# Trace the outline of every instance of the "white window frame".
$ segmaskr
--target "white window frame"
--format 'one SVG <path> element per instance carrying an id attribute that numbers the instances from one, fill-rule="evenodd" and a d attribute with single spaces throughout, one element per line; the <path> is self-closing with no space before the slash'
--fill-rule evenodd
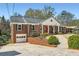
<path id="1" fill-rule="evenodd" d="M 22 24 L 18 24 L 17 24 L 16 28 L 17 26 L 17 31 L 22 31 Z M 21 29 L 19 29 L 19 25 L 21 26 Z"/>

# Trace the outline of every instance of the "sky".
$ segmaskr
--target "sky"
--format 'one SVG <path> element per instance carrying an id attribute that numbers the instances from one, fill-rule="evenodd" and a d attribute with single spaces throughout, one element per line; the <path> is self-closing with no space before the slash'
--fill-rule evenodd
<path id="1" fill-rule="evenodd" d="M 78 3 L 15 3 L 15 4 L 13 4 L 12 3 L 10 4 L 9 2 L 8 4 L 5 3 L 0 3 L 0 16 L 5 16 L 6 19 L 9 19 L 11 15 L 15 12 L 19 13 L 20 14 L 24 15 L 26 10 L 28 10 L 29 8 L 33 8 L 33 9 L 42 9 L 44 6 L 50 6 L 54 8 L 56 13 L 56 15 L 61 13 L 62 10 L 65 10 L 73 14 L 75 14 L 75 18 L 79 18 L 79 4 Z M 15 7 L 13 8 L 13 6 Z M 8 5 L 8 8 L 7 5 Z M 15 6 L 14 6 L 15 5 Z M 14 10 L 14 11 L 13 11 Z"/>

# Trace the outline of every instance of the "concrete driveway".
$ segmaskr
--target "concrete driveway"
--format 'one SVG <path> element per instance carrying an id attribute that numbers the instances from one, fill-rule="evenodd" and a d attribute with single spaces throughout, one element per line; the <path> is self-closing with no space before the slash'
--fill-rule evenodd
<path id="1" fill-rule="evenodd" d="M 1 55 L 6 56 L 75 56 L 79 55 L 79 51 L 75 50 L 69 50 L 65 48 L 64 50 L 64 48 L 60 48 L 56 47 L 57 48 L 53 47 L 49 47 L 45 46 L 37 45 L 26 43 L 17 43 L 15 44 L 9 44 L 0 48 L 0 56 L 3 56 Z"/>

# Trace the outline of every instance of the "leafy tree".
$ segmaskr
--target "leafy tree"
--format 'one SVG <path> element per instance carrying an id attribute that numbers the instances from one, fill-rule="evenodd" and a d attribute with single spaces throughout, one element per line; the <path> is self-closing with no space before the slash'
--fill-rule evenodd
<path id="1" fill-rule="evenodd" d="M 5 17 L 3 15 L 1 21 L 2 23 L 6 23 Z"/>
<path id="2" fill-rule="evenodd" d="M 79 26 L 79 19 L 75 19 L 71 21 L 68 23 L 68 26 Z"/>
<path id="3" fill-rule="evenodd" d="M 0 29 L 0 30 L 4 30 L 6 26 L 6 20 L 4 16 L 1 17 Z"/>
<path id="4" fill-rule="evenodd" d="M 65 25 L 67 25 L 74 17 L 75 16 L 71 13 L 64 10 L 57 16 L 57 19 L 61 20 L 61 23 Z"/>
<path id="5" fill-rule="evenodd" d="M 5 19 L 5 17 L 3 16 L 1 17 L 0 28 L 0 36 L 5 30 L 5 32 L 9 31 L 10 33 L 10 21 Z"/>
<path id="6" fill-rule="evenodd" d="M 26 11 L 25 16 L 31 17 L 34 17 L 34 10 L 30 8 Z"/>
<path id="7" fill-rule="evenodd" d="M 6 28 L 8 30 L 10 30 L 10 20 L 8 20 L 10 19 L 6 20 L 6 25 L 7 23 Z"/>
<path id="8" fill-rule="evenodd" d="M 50 6 L 45 6 L 44 8 L 40 10 L 41 9 L 35 9 L 29 8 L 25 13 L 25 17 L 38 18 L 44 19 L 48 18 L 52 16 L 54 16 L 54 8 L 53 8 Z"/>
<path id="9" fill-rule="evenodd" d="M 55 9 L 50 6 L 44 6 L 43 13 L 44 11 L 45 18 L 50 18 L 48 17 L 54 16 L 54 11 Z"/>

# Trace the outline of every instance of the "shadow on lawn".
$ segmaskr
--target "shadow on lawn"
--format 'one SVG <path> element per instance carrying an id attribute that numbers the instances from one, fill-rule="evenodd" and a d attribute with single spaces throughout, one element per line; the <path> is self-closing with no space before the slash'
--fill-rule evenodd
<path id="1" fill-rule="evenodd" d="M 0 56 L 14 56 L 20 54 L 22 54 L 16 51 L 8 51 L 6 52 L 0 52 Z"/>

